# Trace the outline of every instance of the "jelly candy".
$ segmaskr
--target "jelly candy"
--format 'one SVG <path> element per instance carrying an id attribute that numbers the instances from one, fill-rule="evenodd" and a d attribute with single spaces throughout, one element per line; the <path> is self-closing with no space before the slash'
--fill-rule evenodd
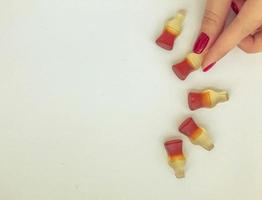
<path id="1" fill-rule="evenodd" d="M 183 61 L 179 63 L 173 65 L 172 68 L 174 72 L 180 80 L 185 80 L 190 73 L 200 68 L 202 61 L 202 57 L 204 57 L 200 54 L 193 53 L 189 53 Z"/>
<path id="2" fill-rule="evenodd" d="M 181 10 L 176 14 L 177 15 L 166 22 L 165 27 L 162 33 L 155 42 L 161 47 L 167 50 L 172 50 L 173 48 L 174 42 L 177 36 L 181 33 L 182 29 L 182 25 L 185 18 L 186 12 L 185 10 Z"/>
<path id="3" fill-rule="evenodd" d="M 207 150 L 210 150 L 214 148 L 214 146 L 205 129 L 202 128 L 197 125 L 194 120 L 190 117 L 191 118 L 187 118 L 181 125 L 180 124 L 179 131 L 188 137 L 193 144 L 202 146 L 204 148 Z"/>
<path id="4" fill-rule="evenodd" d="M 211 108 L 217 105 L 218 103 L 227 101 L 229 98 L 228 93 L 225 91 L 220 91 L 220 92 L 209 89 L 198 92 L 190 92 L 188 95 L 188 103 L 189 107 L 191 110 L 195 110 L 201 108 Z"/>
<path id="5" fill-rule="evenodd" d="M 177 178 L 183 178 L 185 175 L 184 171 L 185 165 L 185 157 L 183 153 L 182 147 L 183 145 L 183 141 L 179 139 L 173 139 L 175 140 L 170 140 L 165 142 L 164 145 L 167 152 L 169 161 L 168 162 L 171 167 L 175 170 L 175 174 Z"/>

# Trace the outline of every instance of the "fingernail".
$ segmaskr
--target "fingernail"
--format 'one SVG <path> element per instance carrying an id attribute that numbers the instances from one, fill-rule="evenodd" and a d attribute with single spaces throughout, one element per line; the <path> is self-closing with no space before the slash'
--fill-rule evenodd
<path id="1" fill-rule="evenodd" d="M 236 13 L 234 14 L 238 14 L 239 13 L 239 9 L 237 5 L 234 1 L 232 1 L 231 6 L 232 10 Z"/>
<path id="2" fill-rule="evenodd" d="M 216 63 L 215 61 L 214 63 L 212 63 L 202 69 L 204 70 L 202 71 L 206 72 L 210 70 Z"/>
<path id="3" fill-rule="evenodd" d="M 193 53 L 201 54 L 203 52 L 207 45 L 209 41 L 209 37 L 206 33 L 202 32 L 201 33 L 198 37 L 194 45 L 193 51 L 195 52 Z"/>

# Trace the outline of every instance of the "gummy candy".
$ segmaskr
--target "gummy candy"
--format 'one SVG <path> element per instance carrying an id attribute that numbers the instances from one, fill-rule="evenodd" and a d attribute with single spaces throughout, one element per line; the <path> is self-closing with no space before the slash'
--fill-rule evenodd
<path id="1" fill-rule="evenodd" d="M 202 61 L 202 57 L 204 57 L 200 54 L 193 53 L 189 53 L 183 61 L 179 63 L 173 65 L 172 68 L 174 72 L 180 80 L 185 80 L 190 73 L 200 68 Z"/>
<path id="2" fill-rule="evenodd" d="M 183 141 L 179 139 L 173 139 L 175 140 L 170 140 L 165 142 L 164 145 L 167 152 L 169 161 L 168 162 L 171 167 L 175 170 L 175 174 L 177 178 L 183 178 L 185 175 L 184 171 L 185 165 L 185 156 L 184 156 L 182 147 L 183 145 Z"/>
<path id="3" fill-rule="evenodd" d="M 225 91 L 220 91 L 220 92 L 213 90 L 209 89 L 198 92 L 190 92 L 188 95 L 188 103 L 189 107 L 191 110 L 195 110 L 201 108 L 211 108 L 215 106 L 219 103 L 223 102 L 228 101 L 229 97 L 228 93 Z"/>
<path id="4" fill-rule="evenodd" d="M 182 25 L 185 18 L 186 12 L 185 10 L 180 10 L 176 15 L 176 16 L 167 21 L 167 22 L 162 33 L 155 42 L 161 47 L 167 50 L 172 50 L 173 48 L 174 42 L 176 38 L 177 37 L 179 36 L 182 30 Z"/>
<path id="5" fill-rule="evenodd" d="M 179 127 L 179 131 L 188 137 L 193 144 L 202 146 L 204 148 L 209 151 L 214 148 L 214 144 L 213 143 L 209 137 L 205 129 L 198 126 L 193 119 L 194 118 L 188 117 Z"/>

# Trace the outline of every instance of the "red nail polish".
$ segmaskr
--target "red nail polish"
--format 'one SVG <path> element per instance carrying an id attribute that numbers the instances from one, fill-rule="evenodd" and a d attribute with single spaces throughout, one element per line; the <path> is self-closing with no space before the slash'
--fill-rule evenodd
<path id="1" fill-rule="evenodd" d="M 194 45 L 193 51 L 195 52 L 193 53 L 201 54 L 203 52 L 207 45 L 209 41 L 209 36 L 205 33 L 201 32 L 201 33 L 198 37 Z"/>
<path id="2" fill-rule="evenodd" d="M 210 64 L 202 69 L 204 70 L 202 71 L 206 72 L 210 70 L 216 63 L 217 62 Z"/>
<path id="3" fill-rule="evenodd" d="M 238 14 L 239 13 L 239 9 L 237 5 L 234 1 L 232 1 L 231 6 L 232 10 L 236 13 L 234 14 Z"/>

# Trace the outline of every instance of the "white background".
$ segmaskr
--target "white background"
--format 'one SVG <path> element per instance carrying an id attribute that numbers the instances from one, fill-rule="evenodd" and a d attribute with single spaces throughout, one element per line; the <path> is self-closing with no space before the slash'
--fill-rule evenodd
<path id="1" fill-rule="evenodd" d="M 196 72 L 185 81 L 180 81 L 173 73 L 170 66 L 184 57 L 190 50 L 197 36 L 205 1 L 183 0 L 24 0 L 0 0 L 0 200 L 160 200 L 164 199 L 203 200 L 261 199 L 262 161 L 262 126 L 261 121 L 262 103 L 262 58 L 261 54 L 248 55 L 237 49 L 233 50 L 208 73 Z M 189 111 L 186 101 L 186 93 L 191 89 L 201 89 L 209 86 L 228 90 L 230 94 L 230 101 L 210 110 Z M 154 41 L 161 31 L 165 20 L 172 16 L 179 8 L 186 8 L 188 12 L 183 33 L 176 42 L 174 50 L 170 52 L 165 51 L 156 46 Z M 178 133 L 177 127 L 184 118 L 191 115 L 208 130 L 215 143 L 214 151 L 208 152 L 191 144 L 187 139 Z M 163 141 L 173 135 L 184 139 L 184 150 L 187 157 L 186 178 L 182 180 L 176 179 L 172 170 L 167 164 Z"/>

